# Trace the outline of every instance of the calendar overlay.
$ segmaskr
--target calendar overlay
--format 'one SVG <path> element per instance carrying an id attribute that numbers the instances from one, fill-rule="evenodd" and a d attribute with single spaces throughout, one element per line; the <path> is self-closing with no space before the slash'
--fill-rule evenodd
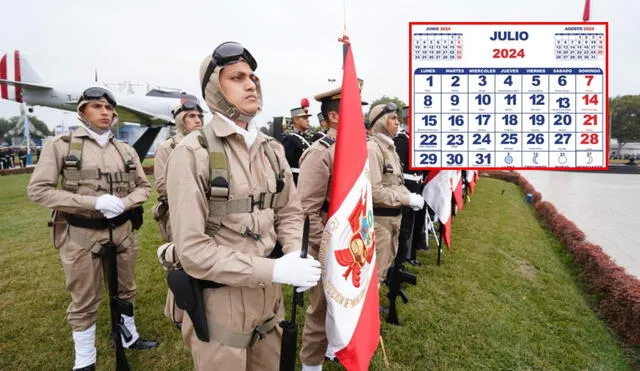
<path id="1" fill-rule="evenodd" d="M 463 168 L 486 169 L 575 169 L 603 170 L 607 168 L 608 141 L 607 24 L 603 23 L 465 23 L 439 24 L 411 23 L 411 83 L 410 160 L 412 169 L 458 169 Z"/>

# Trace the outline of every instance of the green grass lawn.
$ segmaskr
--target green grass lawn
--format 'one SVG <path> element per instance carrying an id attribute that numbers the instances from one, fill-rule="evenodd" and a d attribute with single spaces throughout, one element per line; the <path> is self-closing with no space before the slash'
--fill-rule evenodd
<path id="1" fill-rule="evenodd" d="M 145 158 L 142 163 L 143 166 L 153 166 L 154 164 L 154 159 L 156 158 Z"/>
<path id="2" fill-rule="evenodd" d="M 571 259 L 557 241 L 537 223 L 520 190 L 514 185 L 491 179 L 481 178 L 472 201 L 453 221 L 453 250 L 445 252 L 441 266 L 436 266 L 434 249 L 418 254 L 423 266 L 410 269 L 418 274 L 418 286 L 406 288 L 412 302 L 407 305 L 399 304 L 401 327 L 383 324 L 383 336 L 392 370 L 468 369 L 509 370 L 553 369 L 562 370 L 629 370 L 640 366 L 640 350 L 625 348 L 591 309 L 591 300 L 584 293 Z M 70 369 L 73 364 L 73 345 L 65 314 L 69 300 L 57 251 L 52 248 L 47 222 L 50 211 L 28 202 L 25 191 L 29 175 L 0 177 L 0 318 L 0 370 L 17 370 Z M 149 212 L 156 194 L 146 204 L 145 223 L 139 233 L 140 249 L 136 273 L 138 289 L 136 315 L 139 332 L 145 337 L 160 340 L 160 349 L 142 352 L 132 351 L 127 353 L 132 368 L 138 370 L 183 370 L 192 368 L 191 357 L 184 347 L 178 331 L 162 313 L 166 291 L 165 275 L 154 254 L 160 238 Z M 108 304 L 101 305 L 97 332 L 98 369 L 112 369 L 114 360 L 109 341 Z M 383 369 L 382 354 L 378 351 L 373 360 L 371 369 Z M 341 370 L 337 364 L 326 364 L 326 370 Z M 382 290 L 381 304 L 386 305 L 386 289 Z M 303 323 L 303 311 L 299 310 L 298 322 Z M 291 290 L 288 286 L 284 291 L 288 299 Z"/>

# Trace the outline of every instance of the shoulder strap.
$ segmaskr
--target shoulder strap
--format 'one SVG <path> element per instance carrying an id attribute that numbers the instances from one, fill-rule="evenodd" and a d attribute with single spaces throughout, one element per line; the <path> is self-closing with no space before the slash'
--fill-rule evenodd
<path id="1" fill-rule="evenodd" d="M 74 168 L 80 170 L 81 166 L 82 152 L 84 143 L 84 139 L 74 135 L 75 131 L 70 131 L 68 136 L 63 137 L 63 140 L 68 143 L 69 143 L 68 148 L 67 155 L 64 162 L 64 168 Z"/>
<path id="2" fill-rule="evenodd" d="M 125 164 L 125 169 L 126 171 L 130 171 L 128 167 L 133 166 L 134 171 L 135 169 L 135 163 L 133 160 L 133 158 L 130 153 L 126 148 L 123 143 L 115 138 L 113 138 L 110 140 L 123 160 Z M 127 166 L 127 164 L 131 165 Z"/>
<path id="3" fill-rule="evenodd" d="M 284 187 L 284 175 L 278 161 L 277 156 L 269 143 L 270 141 L 275 140 L 272 138 L 266 138 L 262 145 L 263 150 L 273 170 L 276 181 L 276 194 L 281 192 Z"/>
<path id="4" fill-rule="evenodd" d="M 83 175 L 81 172 L 81 163 L 84 138 L 81 138 L 74 135 L 75 131 L 70 131 L 68 135 L 62 137 L 62 140 L 68 144 L 67 156 L 63 159 L 62 174 L 64 179 L 62 187 L 66 190 L 75 193 L 79 186 L 79 182 Z"/>
<path id="5" fill-rule="evenodd" d="M 112 174 L 114 177 L 114 181 L 119 182 L 129 182 L 135 180 L 136 172 L 136 167 L 135 162 L 133 158 L 122 142 L 112 137 L 111 141 L 120 155 L 124 163 L 125 172 L 116 172 Z"/>
<path id="6" fill-rule="evenodd" d="M 307 147 L 311 146 L 310 145 L 308 141 L 301 135 L 294 132 L 293 132 L 290 134 L 298 138 L 301 142 L 301 143 Z"/>
<path id="7" fill-rule="evenodd" d="M 385 150 L 380 144 L 378 140 L 372 138 L 372 140 L 378 147 L 382 153 L 383 155 L 383 161 L 385 165 L 389 162 L 388 151 Z"/>
<path id="8" fill-rule="evenodd" d="M 176 141 L 175 136 L 173 136 L 169 139 L 171 139 L 171 143 L 170 145 L 171 149 L 175 149 L 176 145 L 177 145 Z"/>
<path id="9" fill-rule="evenodd" d="M 209 213 L 205 227 L 205 233 L 211 237 L 215 235 L 221 227 L 223 218 L 228 214 L 229 179 L 228 174 L 228 161 L 225 153 L 222 139 L 214 134 L 211 128 L 199 128 L 199 133 L 198 140 L 201 146 L 208 151 L 209 165 L 209 190 L 207 194 L 209 201 Z"/>
<path id="10" fill-rule="evenodd" d="M 335 143 L 335 141 L 334 139 L 326 135 L 319 140 L 321 144 L 328 148 Z"/>
<path id="11" fill-rule="evenodd" d="M 199 131 L 200 132 L 199 141 L 203 148 L 207 149 L 209 154 L 209 181 L 210 189 L 209 197 L 221 197 L 228 198 L 229 190 L 228 160 L 224 150 L 223 142 L 221 138 L 213 134 L 212 130 L 200 128 Z"/>

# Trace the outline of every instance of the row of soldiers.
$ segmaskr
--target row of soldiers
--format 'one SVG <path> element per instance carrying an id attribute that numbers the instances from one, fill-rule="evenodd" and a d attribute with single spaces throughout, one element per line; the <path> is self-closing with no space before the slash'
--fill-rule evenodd
<path id="1" fill-rule="evenodd" d="M 328 208 L 341 94 L 340 88 L 316 96 L 327 124 L 326 133 L 301 153 L 296 166 L 289 163 L 284 145 L 259 131 L 252 119 L 262 108 L 262 92 L 255 58 L 240 43 L 228 42 L 219 45 L 199 66 L 203 97 L 214 118 L 203 126 L 202 108 L 195 102 L 184 102 L 173 111 L 178 133 L 160 146 L 155 161 L 155 180 L 160 198 L 153 211 L 166 241 L 158 250 L 158 257 L 167 270 L 170 287 L 164 312 L 178 324 L 197 370 L 221 369 L 276 370 L 280 360 L 282 329 L 278 325 L 283 319 L 282 284 L 293 285 L 298 293 L 311 289 L 311 304 L 307 311 L 300 354 L 304 370 L 321 370 L 328 347 L 324 327 L 326 304 L 321 283 L 321 264 L 317 259 Z M 30 200 L 54 210 L 51 223 L 54 247 L 59 249 L 67 290 L 72 294 L 66 317 L 72 329 L 75 354 L 74 370 L 95 370 L 96 356 L 95 340 L 97 312 L 102 296 L 102 283 L 109 265 L 117 262 L 116 298 L 133 303 L 136 296 L 134 273 L 138 244 L 134 231 L 141 226 L 140 207 L 147 199 L 152 188 L 132 147 L 114 138 L 110 130 L 118 120 L 115 98 L 107 89 L 91 87 L 83 92 L 76 107 L 81 127 L 46 144 L 27 188 Z M 376 243 L 380 281 L 384 281 L 397 249 L 403 209 L 422 210 L 424 199 L 404 186 L 403 165 L 393 144 L 399 128 L 397 107 L 377 104 L 368 114 L 372 132 L 367 144 L 373 194 Z M 159 343 L 139 337 L 133 311 L 116 312 L 114 341 L 129 349 L 152 349 Z M 309 256 L 301 256 L 303 222 L 306 214 L 310 219 Z M 117 255 L 113 262 L 105 259 L 105 248 Z"/>
<path id="2" fill-rule="evenodd" d="M 9 147 L 4 148 L 0 148 L 0 170 L 11 169 L 18 165 L 21 167 L 26 167 L 27 163 L 27 150 L 23 148 Z M 34 149 L 32 153 L 37 157 L 41 151 L 38 149 Z M 16 162 L 16 156 L 19 159 Z"/>
<path id="3" fill-rule="evenodd" d="M 291 116 L 293 127 L 290 133 L 286 134 L 282 140 L 287 160 L 294 176 L 294 180 L 297 185 L 297 179 L 300 168 L 300 161 L 303 154 L 315 142 L 326 137 L 329 127 L 322 111 L 316 115 L 321 129 L 310 136 L 310 119 L 312 115 L 308 113 L 308 109 L 301 107 L 291 108 Z M 419 264 L 416 258 L 416 250 L 427 250 L 425 228 L 425 215 L 427 206 L 415 211 L 405 206 L 402 210 L 402 220 L 399 241 L 409 241 L 406 260 L 413 265 Z M 412 193 L 421 194 L 425 178 L 429 171 L 415 171 L 410 169 L 409 162 L 409 136 L 405 128 L 398 130 L 396 135 L 391 137 L 401 165 L 405 187 Z M 378 105 L 376 111 L 381 108 L 389 112 L 395 112 L 397 117 L 401 110 L 393 102 L 386 105 Z M 365 119 L 364 125 L 367 130 L 369 138 L 374 134 L 371 119 L 376 118 L 369 114 Z M 406 123 L 408 116 L 408 107 L 402 107 L 402 119 Z M 335 137 L 329 137 L 335 141 Z"/>

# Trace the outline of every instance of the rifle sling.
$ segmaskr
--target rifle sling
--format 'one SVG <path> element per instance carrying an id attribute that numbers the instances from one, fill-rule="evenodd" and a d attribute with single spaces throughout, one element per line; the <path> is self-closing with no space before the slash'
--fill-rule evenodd
<path id="1" fill-rule="evenodd" d="M 374 207 L 373 210 L 374 216 L 388 216 L 390 217 L 397 216 L 401 215 L 401 208 L 390 208 L 378 207 Z"/>

